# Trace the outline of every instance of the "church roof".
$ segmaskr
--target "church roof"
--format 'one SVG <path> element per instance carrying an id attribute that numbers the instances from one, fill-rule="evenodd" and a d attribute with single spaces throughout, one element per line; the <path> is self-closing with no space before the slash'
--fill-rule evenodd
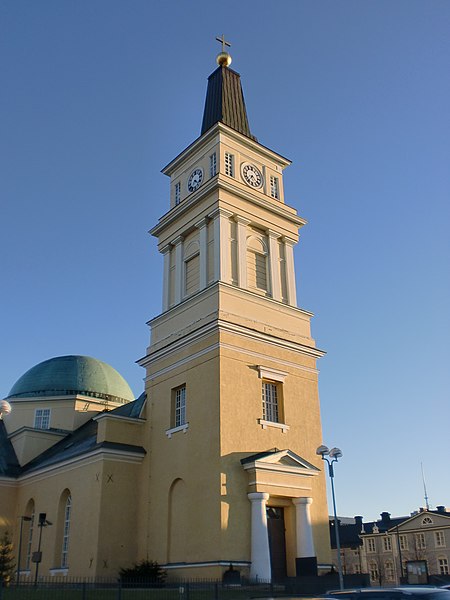
<path id="1" fill-rule="evenodd" d="M 217 123 L 221 122 L 238 132 L 256 141 L 256 137 L 251 134 L 248 121 L 244 98 L 239 74 L 233 70 L 226 66 L 219 66 L 209 77 L 201 133 L 202 135 Z"/>
<path id="2" fill-rule="evenodd" d="M 127 403 L 135 399 L 127 382 L 113 367 L 97 359 L 85 356 L 70 355 L 53 358 L 40 363 L 27 371 L 13 386 L 7 398 L 13 399 L 21 398 L 70 395 L 81 394 L 121 403 Z"/>

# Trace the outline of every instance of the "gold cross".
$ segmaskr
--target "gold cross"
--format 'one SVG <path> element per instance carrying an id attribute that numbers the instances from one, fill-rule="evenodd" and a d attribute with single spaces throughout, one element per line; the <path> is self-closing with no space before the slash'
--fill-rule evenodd
<path id="1" fill-rule="evenodd" d="M 216 40 L 222 44 L 222 52 L 226 52 L 226 46 L 230 47 L 232 45 L 224 39 L 224 34 L 222 34 L 222 37 L 216 37 Z"/>

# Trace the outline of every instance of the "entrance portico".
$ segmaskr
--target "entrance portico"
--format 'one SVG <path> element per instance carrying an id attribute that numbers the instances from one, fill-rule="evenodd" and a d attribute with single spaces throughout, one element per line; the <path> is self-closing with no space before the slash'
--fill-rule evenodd
<path id="1" fill-rule="evenodd" d="M 312 503 L 311 491 L 312 487 L 311 477 L 317 476 L 320 470 L 289 450 L 276 450 L 247 457 L 240 462 L 249 475 L 248 489 L 248 498 L 251 503 L 251 560 L 250 575 L 252 579 L 268 581 L 274 577 L 274 562 L 279 563 L 279 552 L 273 542 L 270 548 L 267 512 L 272 507 L 281 507 L 293 516 L 285 524 L 288 539 L 292 542 L 291 563 L 295 561 L 295 573 L 290 569 L 292 575 L 310 575 L 317 571 L 317 561 L 315 551 L 310 508 Z M 283 555 L 289 553 L 283 548 Z"/>

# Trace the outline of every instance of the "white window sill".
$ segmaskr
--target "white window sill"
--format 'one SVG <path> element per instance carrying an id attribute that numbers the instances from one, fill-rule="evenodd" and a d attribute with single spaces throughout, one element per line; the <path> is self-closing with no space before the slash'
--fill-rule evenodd
<path id="1" fill-rule="evenodd" d="M 290 426 L 283 423 L 280 423 L 268 421 L 262 419 L 258 419 L 258 423 L 262 426 L 263 429 L 267 429 L 269 427 L 277 428 L 282 430 L 283 434 L 290 430 Z"/>
<path id="2" fill-rule="evenodd" d="M 66 576 L 67 576 L 68 572 L 68 568 L 66 567 L 64 567 L 59 568 L 54 568 L 49 570 L 51 576 L 59 575 Z"/>
<path id="3" fill-rule="evenodd" d="M 187 433 L 186 432 L 189 427 L 189 423 L 187 422 L 177 427 L 171 428 L 165 431 L 166 434 L 169 439 L 171 438 L 173 434 L 182 431 L 183 433 Z"/>

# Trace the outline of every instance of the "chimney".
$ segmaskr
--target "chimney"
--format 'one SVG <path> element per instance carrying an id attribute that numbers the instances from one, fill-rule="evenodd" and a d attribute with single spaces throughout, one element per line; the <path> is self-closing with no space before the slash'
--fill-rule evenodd
<path id="1" fill-rule="evenodd" d="M 361 516 L 355 516 L 354 518 L 356 527 L 357 527 L 358 532 L 364 532 L 363 525 L 363 517 Z"/>
<path id="2" fill-rule="evenodd" d="M 390 522 L 390 518 L 391 516 L 389 512 L 382 512 L 380 516 L 381 516 L 381 522 L 384 524 L 386 524 Z"/>
<path id="3" fill-rule="evenodd" d="M 441 505 L 437 506 L 436 505 L 436 509 L 439 514 L 445 514 L 447 513 L 446 508 L 445 506 Z"/>

